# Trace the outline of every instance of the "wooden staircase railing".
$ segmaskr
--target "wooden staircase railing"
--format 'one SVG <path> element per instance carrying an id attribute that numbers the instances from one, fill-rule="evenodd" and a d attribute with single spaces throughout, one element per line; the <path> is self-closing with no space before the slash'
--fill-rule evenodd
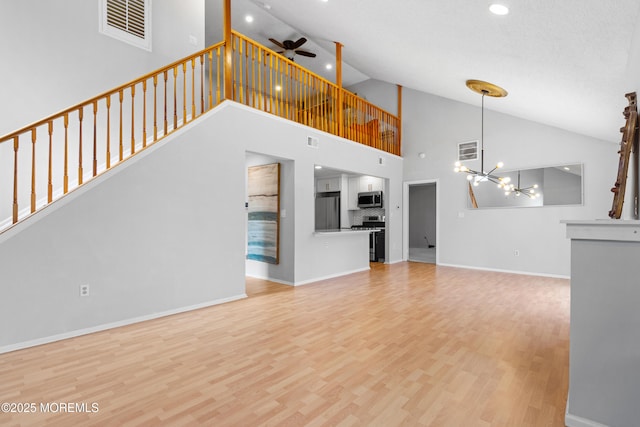
<path id="1" fill-rule="evenodd" d="M 0 232 L 86 182 L 155 143 L 218 105 L 230 92 L 234 101 L 400 156 L 400 120 L 351 93 L 236 32 L 232 32 L 231 66 L 225 69 L 225 42 L 219 43 L 102 94 L 0 137 Z M 225 90 L 225 80 L 231 80 L 232 90 Z"/>
<path id="2" fill-rule="evenodd" d="M 0 225 L 1 230 L 27 216 L 96 176 L 158 141 L 209 110 L 221 102 L 221 86 L 223 42 L 210 47 L 100 95 L 66 109 L 0 138 L 0 158 L 12 157 L 12 174 L 6 162 L 0 164 L 0 197 L 11 195 L 11 206 L 8 210 L 5 200 L 0 199 L 0 218 L 10 218 Z"/>

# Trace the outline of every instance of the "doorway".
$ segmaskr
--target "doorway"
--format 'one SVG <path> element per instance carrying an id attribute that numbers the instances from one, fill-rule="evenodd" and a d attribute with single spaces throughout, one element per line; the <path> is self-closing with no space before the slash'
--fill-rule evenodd
<path id="1" fill-rule="evenodd" d="M 405 230 L 404 249 L 405 259 L 409 261 L 437 264 L 438 260 L 438 202 L 438 194 L 437 179 L 428 181 L 412 182 L 405 183 Z"/>

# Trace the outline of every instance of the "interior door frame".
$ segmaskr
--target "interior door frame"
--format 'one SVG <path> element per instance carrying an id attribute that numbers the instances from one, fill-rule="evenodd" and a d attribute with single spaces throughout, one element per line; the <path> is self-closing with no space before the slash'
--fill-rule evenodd
<path id="1" fill-rule="evenodd" d="M 440 227 L 440 190 L 439 179 L 429 179 L 427 180 L 405 181 L 403 184 L 403 245 L 402 252 L 404 261 L 408 261 L 409 257 L 409 190 L 410 186 L 429 184 L 436 184 L 436 240 L 435 244 L 436 252 L 436 266 L 440 263 Z"/>

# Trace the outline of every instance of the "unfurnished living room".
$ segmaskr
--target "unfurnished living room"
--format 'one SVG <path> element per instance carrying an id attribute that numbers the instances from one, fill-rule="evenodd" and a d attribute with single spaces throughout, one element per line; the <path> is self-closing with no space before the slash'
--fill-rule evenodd
<path id="1" fill-rule="evenodd" d="M 428 0 L 422 2 L 295 0 L 25 0 L 0 2 L 0 82 L 0 340 L 0 426 L 124 425 L 309 426 L 508 426 L 629 427 L 640 425 L 639 257 L 640 253 L 637 87 L 640 82 L 640 4 L 634 0 L 608 4 L 594 1 Z"/>

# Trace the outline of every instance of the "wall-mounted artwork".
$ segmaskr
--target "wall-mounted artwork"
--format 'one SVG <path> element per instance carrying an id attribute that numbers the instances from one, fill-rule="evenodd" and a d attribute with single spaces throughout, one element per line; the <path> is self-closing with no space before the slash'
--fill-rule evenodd
<path id="1" fill-rule="evenodd" d="M 248 242 L 247 259 L 265 262 L 273 264 L 279 264 L 279 222 L 280 200 L 280 163 L 250 167 L 248 169 Z"/>

